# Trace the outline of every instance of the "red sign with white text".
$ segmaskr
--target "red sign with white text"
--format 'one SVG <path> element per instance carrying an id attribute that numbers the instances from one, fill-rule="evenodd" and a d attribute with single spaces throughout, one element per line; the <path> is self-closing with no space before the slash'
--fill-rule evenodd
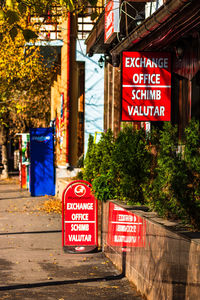
<path id="1" fill-rule="evenodd" d="M 105 42 L 109 39 L 114 32 L 114 19 L 113 6 L 114 2 L 112 1 L 110 1 L 105 8 Z"/>
<path id="2" fill-rule="evenodd" d="M 154 52 L 123 52 L 122 59 L 122 121 L 170 121 L 171 117 L 171 57 L 170 53 Z"/>
<path id="3" fill-rule="evenodd" d="M 144 219 L 134 214 L 111 202 L 109 204 L 109 213 L 108 236 L 108 244 L 112 246 L 124 247 L 128 248 L 129 247 L 144 247 L 145 245 L 146 224 Z"/>
<path id="4" fill-rule="evenodd" d="M 104 42 L 106 43 L 110 43 L 114 38 L 117 32 L 119 32 L 119 1 L 117 0 L 110 0 L 107 4 L 105 8 L 105 28 L 104 32 L 105 32 L 104 38 Z"/>
<path id="5" fill-rule="evenodd" d="M 92 250 L 97 247 L 97 201 L 91 192 L 91 186 L 88 182 L 79 180 L 81 181 L 75 181 L 69 184 L 66 189 L 63 193 L 63 247 L 74 252 L 88 252 Z"/>

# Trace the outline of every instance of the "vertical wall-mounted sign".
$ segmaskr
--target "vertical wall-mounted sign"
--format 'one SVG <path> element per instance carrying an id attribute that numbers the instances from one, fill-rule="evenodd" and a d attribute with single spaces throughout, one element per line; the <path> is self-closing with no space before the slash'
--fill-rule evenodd
<path id="1" fill-rule="evenodd" d="M 107 4 L 105 8 L 105 30 L 104 41 L 105 43 L 109 43 L 113 40 L 116 35 L 117 32 L 119 32 L 119 1 L 117 0 L 110 0 Z"/>
<path id="2" fill-rule="evenodd" d="M 65 122 L 64 121 L 64 93 L 61 93 L 60 99 L 61 103 L 60 102 L 61 108 L 60 115 L 61 123 Z"/>
<path id="3" fill-rule="evenodd" d="M 98 245 L 98 221 L 97 223 L 98 216 L 98 212 L 97 201 L 94 196 L 91 192 L 91 184 L 85 181 L 78 180 L 70 183 L 63 192 L 62 201 L 62 246 L 66 252 L 78 253 L 85 252 L 90 252 L 96 249 Z"/>
<path id="4" fill-rule="evenodd" d="M 120 247 L 122 251 L 129 248 L 134 247 L 145 247 L 146 225 L 145 220 L 139 216 L 138 216 L 131 212 L 126 210 L 119 206 L 111 202 L 109 204 L 109 212 L 108 235 L 108 244 L 116 247 Z"/>
<path id="5" fill-rule="evenodd" d="M 122 59 L 122 113 L 121 117 L 122 121 L 170 121 L 171 115 L 171 57 L 170 53 L 154 52 L 123 52 Z"/>

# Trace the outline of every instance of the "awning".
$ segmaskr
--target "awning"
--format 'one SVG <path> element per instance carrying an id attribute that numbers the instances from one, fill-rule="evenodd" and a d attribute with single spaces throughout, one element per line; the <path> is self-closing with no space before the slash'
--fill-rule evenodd
<path id="1" fill-rule="evenodd" d="M 108 48 L 113 57 L 115 57 L 125 50 L 135 50 L 139 51 L 144 50 L 155 50 L 163 49 L 169 45 L 169 44 L 174 42 L 182 36 L 193 30 L 200 30 L 200 0 L 169 0 L 164 4 L 148 18 L 143 21 L 141 25 L 135 27 L 133 31 L 126 37 L 121 42 L 109 49 L 107 45 L 104 42 L 104 14 L 101 15 L 86 41 L 87 49 L 87 53 L 106 53 Z"/>

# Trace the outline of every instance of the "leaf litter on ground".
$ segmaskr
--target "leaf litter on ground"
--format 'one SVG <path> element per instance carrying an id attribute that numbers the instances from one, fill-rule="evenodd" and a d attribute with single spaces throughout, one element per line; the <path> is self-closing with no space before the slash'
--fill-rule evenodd
<path id="1" fill-rule="evenodd" d="M 47 213 L 53 213 L 62 214 L 62 201 L 59 199 L 55 197 L 51 197 L 53 198 L 49 198 L 41 204 L 41 205 L 38 209 L 41 211 L 45 211 Z"/>

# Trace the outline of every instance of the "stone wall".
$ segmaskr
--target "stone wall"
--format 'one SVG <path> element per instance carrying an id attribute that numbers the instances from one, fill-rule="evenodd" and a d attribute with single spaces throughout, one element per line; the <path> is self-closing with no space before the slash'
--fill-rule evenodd
<path id="1" fill-rule="evenodd" d="M 102 231 L 102 248 L 105 253 L 130 281 L 134 283 L 139 291 L 149 300 L 172 300 L 199 299 L 200 291 L 200 233 L 181 232 L 180 226 L 174 223 L 160 219 L 153 213 L 136 210 L 121 205 L 115 202 L 117 206 L 114 208 L 119 208 L 119 216 L 111 208 L 111 202 L 105 202 L 103 206 Z M 134 233 L 130 233 L 130 228 L 133 228 L 136 223 Z M 137 220 L 131 224 L 130 219 Z M 117 225 L 120 232 L 115 231 Z M 111 216 L 115 213 L 115 217 Z"/>

